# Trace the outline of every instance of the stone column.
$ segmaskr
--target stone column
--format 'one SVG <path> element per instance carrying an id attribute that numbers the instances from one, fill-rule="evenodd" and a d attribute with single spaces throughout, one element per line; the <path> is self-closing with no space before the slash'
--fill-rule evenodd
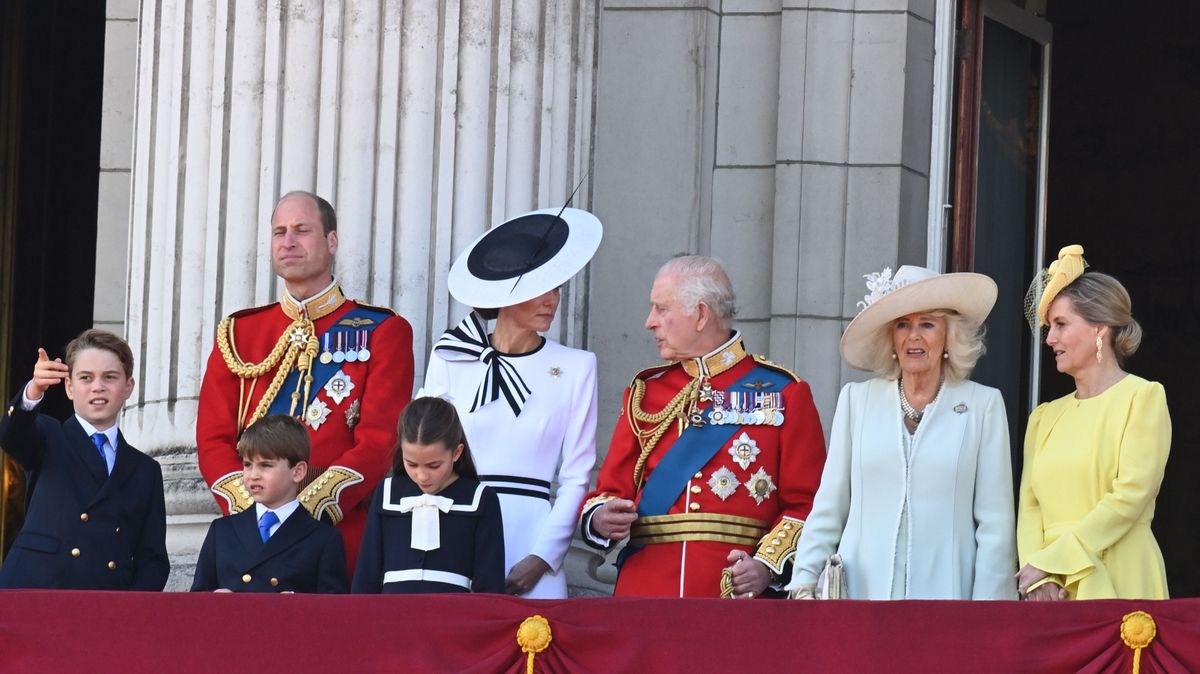
<path id="1" fill-rule="evenodd" d="M 490 225 L 534 207 L 560 204 L 590 165 L 595 20 L 593 3 L 582 0 L 408 0 L 260 0 L 256 2 L 144 0 L 140 12 L 126 328 L 138 362 L 138 387 L 122 425 L 132 442 L 161 461 L 167 482 L 168 536 L 173 568 L 170 589 L 186 589 L 203 533 L 217 510 L 196 468 L 194 433 L 199 385 L 217 321 L 233 310 L 276 301 L 279 288 L 270 263 L 268 222 L 277 195 L 293 189 L 311 189 L 329 198 L 339 212 L 338 275 L 349 296 L 393 307 L 413 323 L 419 382 L 431 339 L 462 314 L 445 291 L 445 274 L 456 253 Z M 557 334 L 567 343 L 583 347 L 584 297 L 569 288 Z M 590 186 L 585 184 L 575 203 L 588 206 Z"/>

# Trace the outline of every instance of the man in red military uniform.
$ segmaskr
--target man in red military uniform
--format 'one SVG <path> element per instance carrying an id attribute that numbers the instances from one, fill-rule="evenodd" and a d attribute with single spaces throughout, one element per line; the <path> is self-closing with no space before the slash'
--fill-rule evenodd
<path id="1" fill-rule="evenodd" d="M 745 352 L 739 333 L 728 328 L 734 311 L 733 292 L 725 271 L 711 257 L 691 256 L 672 259 L 658 273 L 651 294 L 652 308 L 646 323 L 664 359 L 672 362 L 640 372 L 625 393 L 624 406 L 594 491 L 581 509 L 583 539 L 602 549 L 629 537 L 629 542 L 620 555 L 615 596 L 760 597 L 769 588 L 780 589 L 790 578 L 790 563 L 819 482 L 825 458 L 824 439 L 809 387 L 789 371 Z"/>
<path id="2" fill-rule="evenodd" d="M 284 281 L 286 290 L 281 302 L 237 312 L 220 323 L 201 387 L 197 426 L 198 461 L 201 472 L 225 513 L 238 512 L 254 505 L 250 493 L 242 482 L 242 463 L 235 446 L 241 431 L 267 414 L 288 414 L 301 420 L 309 429 L 312 445 L 308 482 L 298 500 L 313 516 L 337 524 L 345 541 L 348 566 L 353 571 L 371 492 L 390 468 L 398 416 L 411 397 L 414 372 L 411 326 L 392 311 L 347 300 L 333 276 L 333 261 L 337 248 L 336 215 L 327 201 L 307 192 L 291 192 L 279 200 L 272 216 L 272 258 L 276 274 Z"/>

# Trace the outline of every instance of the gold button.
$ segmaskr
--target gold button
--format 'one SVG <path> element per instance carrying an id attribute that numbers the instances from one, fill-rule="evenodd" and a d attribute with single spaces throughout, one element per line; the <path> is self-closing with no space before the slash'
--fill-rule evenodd
<path id="1" fill-rule="evenodd" d="M 773 554 L 777 551 L 776 550 L 773 546 L 768 546 L 765 551 L 769 554 Z"/>
<path id="2" fill-rule="evenodd" d="M 279 585 L 279 582 L 277 578 L 271 578 L 270 580 L 270 584 L 274 587 Z"/>
<path id="3" fill-rule="evenodd" d="M 247 583 L 251 582 L 252 578 L 250 574 L 246 574 L 242 576 L 242 579 L 243 583 Z"/>
<path id="4" fill-rule="evenodd" d="M 108 569 L 113 570 L 117 568 L 115 561 L 109 561 L 107 564 Z"/>
<path id="5" fill-rule="evenodd" d="M 72 557 L 78 558 L 81 554 L 81 550 L 77 548 L 73 548 L 70 553 Z"/>
<path id="6" fill-rule="evenodd" d="M 701 507 L 699 503 L 694 502 L 689 505 L 689 509 L 693 511 L 698 511 Z"/>
<path id="7" fill-rule="evenodd" d="M 693 485 L 691 488 L 691 493 L 695 494 L 699 494 L 702 491 L 701 487 L 697 485 Z"/>
<path id="8" fill-rule="evenodd" d="M 87 522 L 89 518 L 89 517 L 87 513 L 82 513 L 80 516 L 80 520 L 83 522 Z"/>
<path id="9" fill-rule="evenodd" d="M 120 533 L 120 528 L 119 526 L 115 528 L 115 533 L 118 534 Z"/>
<path id="10" fill-rule="evenodd" d="M 8 409 L 8 413 L 7 411 L 8 416 L 11 416 L 14 410 L 14 406 L 10 406 Z"/>
<path id="11" fill-rule="evenodd" d="M 702 479 L 703 476 L 701 472 L 697 472 L 694 477 L 694 479 Z"/>

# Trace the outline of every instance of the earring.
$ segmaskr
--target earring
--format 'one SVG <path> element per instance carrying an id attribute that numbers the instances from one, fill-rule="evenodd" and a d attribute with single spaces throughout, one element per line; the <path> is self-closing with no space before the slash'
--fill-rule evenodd
<path id="1" fill-rule="evenodd" d="M 949 358 L 948 352 L 947 351 L 943 351 L 943 356 L 941 357 L 945 360 Z"/>
<path id="2" fill-rule="evenodd" d="M 891 357 L 892 360 L 896 360 L 897 358 L 897 354 L 894 352 L 892 352 Z"/>
<path id="3" fill-rule="evenodd" d="M 1102 352 L 1102 348 L 1103 344 L 1101 336 L 1097 333 L 1095 342 L 1096 346 L 1096 359 L 1098 364 L 1102 363 L 1103 359 Z"/>

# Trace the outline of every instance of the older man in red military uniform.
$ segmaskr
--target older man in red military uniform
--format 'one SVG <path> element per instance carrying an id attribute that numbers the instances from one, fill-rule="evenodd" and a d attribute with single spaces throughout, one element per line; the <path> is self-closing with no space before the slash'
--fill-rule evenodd
<path id="1" fill-rule="evenodd" d="M 672 259 L 658 273 L 651 294 L 651 310 L 646 324 L 667 364 L 639 372 L 625 394 L 624 406 L 594 491 L 582 508 L 583 539 L 602 549 L 629 537 L 629 543 L 620 554 L 616 596 L 735 597 L 754 598 L 787 582 L 796 546 L 819 483 L 825 456 L 824 439 L 809 387 L 790 372 L 744 350 L 740 334 L 728 327 L 734 311 L 733 292 L 725 271 L 711 257 L 691 256 Z"/>
<path id="2" fill-rule="evenodd" d="M 238 512 L 254 504 L 242 480 L 242 463 L 235 446 L 242 430 L 268 414 L 288 414 L 301 420 L 309 429 L 312 445 L 308 482 L 298 500 L 313 515 L 338 525 L 345 541 L 348 565 L 353 570 L 370 495 L 390 467 L 399 414 L 411 397 L 414 373 L 411 326 L 391 311 L 346 299 L 333 276 L 333 261 L 337 248 L 336 215 L 326 200 L 307 192 L 291 192 L 279 200 L 272 216 L 272 258 L 276 274 L 284 281 L 286 290 L 281 302 L 237 312 L 220 323 L 201 387 L 197 428 L 198 459 L 201 472 L 225 513 Z"/>

